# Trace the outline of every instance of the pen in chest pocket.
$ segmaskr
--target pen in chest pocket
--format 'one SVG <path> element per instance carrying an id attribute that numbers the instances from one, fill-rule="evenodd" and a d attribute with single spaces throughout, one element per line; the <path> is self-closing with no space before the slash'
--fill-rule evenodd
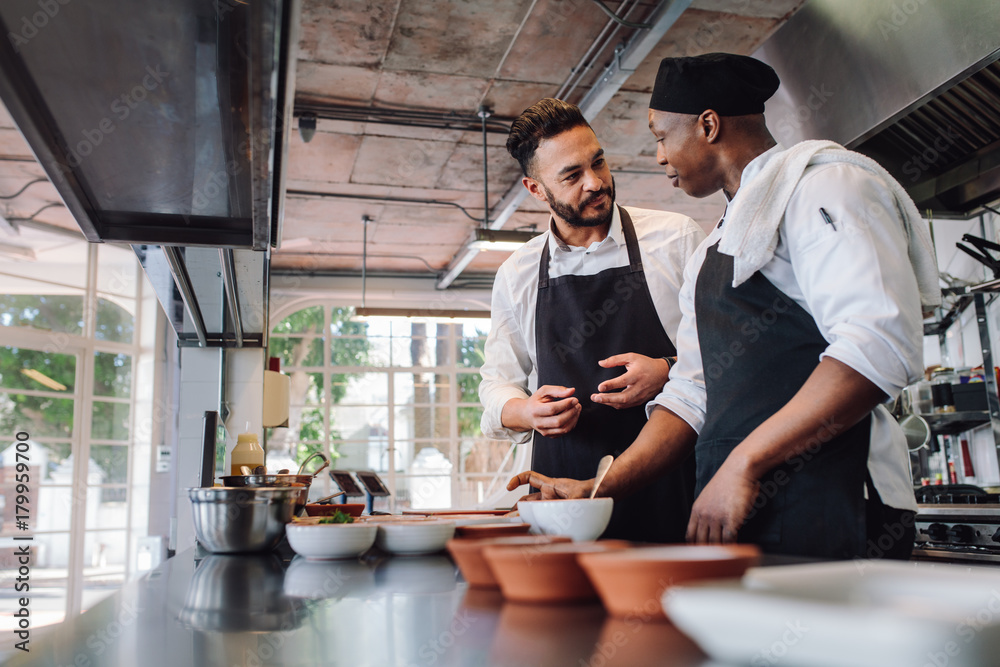
<path id="1" fill-rule="evenodd" d="M 819 211 L 825 222 L 831 226 L 835 232 L 837 228 L 833 220 L 826 210 L 821 207 Z"/>

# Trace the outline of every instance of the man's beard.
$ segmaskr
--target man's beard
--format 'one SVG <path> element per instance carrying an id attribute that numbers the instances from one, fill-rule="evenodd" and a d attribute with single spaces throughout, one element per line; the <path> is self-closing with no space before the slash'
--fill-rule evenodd
<path id="1" fill-rule="evenodd" d="M 615 193 L 615 185 L 612 177 L 612 184 L 608 187 L 596 192 L 577 208 L 563 202 L 558 201 L 543 183 L 546 199 L 553 212 L 572 227 L 582 228 L 597 227 L 610 224 L 614 213 Z M 583 218 L 581 212 L 588 204 L 602 195 L 607 195 L 610 204 L 606 213 L 602 213 L 593 218 Z"/>

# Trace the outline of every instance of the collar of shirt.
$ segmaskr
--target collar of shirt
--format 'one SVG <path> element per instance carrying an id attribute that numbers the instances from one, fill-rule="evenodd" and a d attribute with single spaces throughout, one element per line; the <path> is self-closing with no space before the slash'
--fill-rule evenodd
<path id="1" fill-rule="evenodd" d="M 549 226 L 549 250 L 551 256 L 558 250 L 564 252 L 583 252 L 590 253 L 594 252 L 606 244 L 612 243 L 617 247 L 623 245 L 625 241 L 621 224 L 620 211 L 618 205 L 614 203 L 612 219 L 608 234 L 602 241 L 595 242 L 588 247 L 571 246 L 566 243 L 558 236 L 553 218 L 550 215 Z"/>
<path id="2" fill-rule="evenodd" d="M 756 157 L 745 166 L 741 174 L 740 189 L 733 198 L 727 201 L 726 210 L 716 227 L 721 227 L 732 203 L 739 195 L 745 189 L 744 186 L 753 180 L 760 172 L 770 159 L 786 149 L 779 143 Z"/>

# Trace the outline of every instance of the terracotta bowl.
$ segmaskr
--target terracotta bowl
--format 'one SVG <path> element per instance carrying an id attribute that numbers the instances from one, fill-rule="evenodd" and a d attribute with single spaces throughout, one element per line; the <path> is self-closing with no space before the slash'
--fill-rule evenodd
<path id="1" fill-rule="evenodd" d="M 456 538 L 470 538 L 475 539 L 515 535 L 527 534 L 531 528 L 530 524 L 524 523 L 506 523 L 493 523 L 461 525 L 456 528 Z"/>
<path id="2" fill-rule="evenodd" d="M 490 588 L 500 587 L 482 554 L 483 547 L 494 545 L 536 546 L 560 542 L 569 542 L 569 538 L 562 536 L 536 536 L 523 535 L 481 539 L 450 539 L 446 546 L 449 553 L 455 561 L 470 587 Z"/>
<path id="3" fill-rule="evenodd" d="M 360 517 L 365 508 L 365 504 L 361 503 L 350 503 L 346 504 L 306 504 L 305 508 L 308 516 L 333 516 L 338 510 L 353 517 Z"/>
<path id="4" fill-rule="evenodd" d="M 580 553 L 577 558 L 610 614 L 620 618 L 666 619 L 660 600 L 664 591 L 672 585 L 698 580 L 739 577 L 760 559 L 760 549 L 753 545 L 669 545 L 626 549 L 595 553 Z"/>
<path id="5" fill-rule="evenodd" d="M 559 543 L 540 546 L 535 545 L 521 546 L 500 545 L 486 546 L 483 550 L 483 554 L 506 599 L 519 602 L 536 603 L 562 603 L 595 600 L 598 596 L 587 576 L 576 560 L 579 553 L 595 553 L 628 548 L 630 543 L 621 539 L 593 542 Z"/>

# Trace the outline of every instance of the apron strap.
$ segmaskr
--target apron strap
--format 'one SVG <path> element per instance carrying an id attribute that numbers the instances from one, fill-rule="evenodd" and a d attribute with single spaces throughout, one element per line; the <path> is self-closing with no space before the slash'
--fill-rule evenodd
<path id="1" fill-rule="evenodd" d="M 623 207 L 618 206 L 623 234 L 624 235 L 627 247 L 631 273 L 643 272 L 643 267 L 638 243 L 633 224 L 629 215 Z"/>
<path id="2" fill-rule="evenodd" d="M 539 267 L 538 289 L 540 290 L 548 287 L 549 277 L 549 261 L 550 257 L 549 252 L 549 239 L 547 239 L 543 246 Z"/>

